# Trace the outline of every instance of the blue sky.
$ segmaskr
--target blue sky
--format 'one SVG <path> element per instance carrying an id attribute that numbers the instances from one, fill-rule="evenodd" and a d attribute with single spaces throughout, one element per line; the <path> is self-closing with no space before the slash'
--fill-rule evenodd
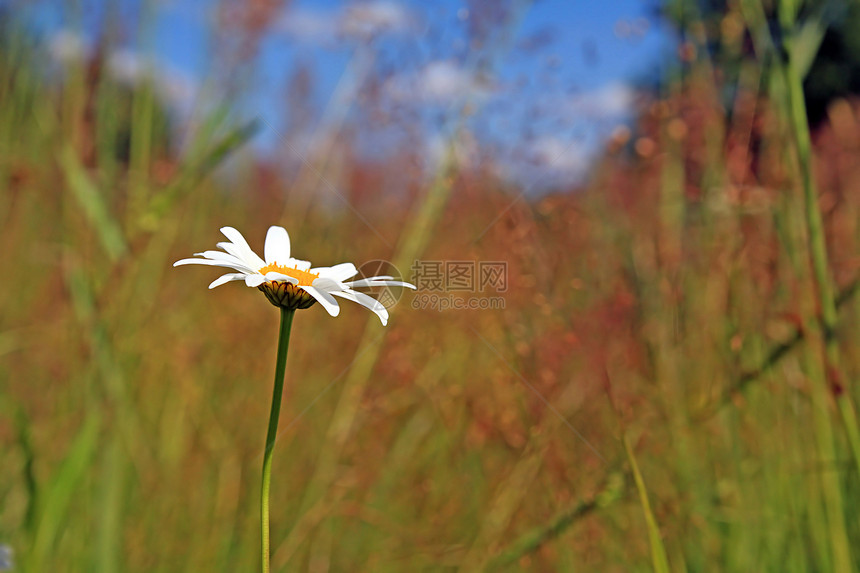
<path id="1" fill-rule="evenodd" d="M 378 0 L 355 1 L 297 0 L 269 14 L 254 57 L 226 73 L 215 30 L 217 4 L 200 0 L 122 0 L 113 3 L 85 1 L 81 10 L 72 14 L 64 2 L 43 2 L 26 5 L 27 17 L 45 34 L 55 53 L 92 49 L 107 14 L 123 29 L 112 59 L 116 71 L 133 79 L 147 61 L 163 78 L 165 97 L 185 115 L 198 103 L 205 87 L 231 79 L 242 88 L 232 101 L 237 116 L 263 117 L 266 126 L 253 143 L 261 154 L 282 154 L 284 139 L 291 140 L 288 148 L 308 153 L 321 134 L 351 128 L 371 155 L 397 149 L 404 141 L 401 132 L 420 126 L 429 155 L 438 154 L 454 123 L 468 129 L 472 147 L 491 150 L 513 178 L 532 178 L 544 167 L 552 176 L 580 178 L 608 132 L 631 117 L 635 82 L 657 72 L 661 56 L 669 51 L 672 40 L 652 14 L 654 1 L 624 0 L 597 2 L 582 0 L 543 0 L 519 4 L 488 29 L 487 45 L 471 45 L 489 16 L 479 6 L 499 6 L 493 2 Z M 299 69 L 307 71 L 309 93 L 298 111 L 286 103 Z M 464 103 L 473 111 L 466 121 L 458 121 Z M 372 85 L 375 102 L 366 103 Z"/>

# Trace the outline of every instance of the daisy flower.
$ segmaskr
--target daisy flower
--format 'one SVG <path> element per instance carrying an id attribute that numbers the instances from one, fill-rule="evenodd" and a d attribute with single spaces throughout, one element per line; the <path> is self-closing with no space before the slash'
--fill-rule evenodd
<path id="1" fill-rule="evenodd" d="M 338 316 L 340 308 L 336 297 L 356 302 L 374 312 L 380 319 L 383 325 L 387 325 L 388 311 L 379 301 L 355 289 L 364 287 L 397 286 L 415 289 L 415 285 L 396 280 L 391 276 L 377 276 L 349 281 L 359 272 L 353 263 L 343 263 L 330 267 L 312 267 L 309 261 L 292 258 L 289 235 L 283 227 L 271 226 L 267 233 L 264 249 L 265 259 L 259 257 L 250 247 L 241 233 L 232 227 L 224 227 L 220 230 L 230 241 L 216 244 L 221 249 L 195 253 L 196 258 L 183 259 L 174 263 L 174 267 L 189 264 L 197 264 L 229 268 L 235 271 L 221 276 L 208 285 L 210 289 L 232 281 L 243 280 L 247 286 L 259 288 L 273 305 L 290 310 L 305 309 L 317 302 L 332 316 Z"/>

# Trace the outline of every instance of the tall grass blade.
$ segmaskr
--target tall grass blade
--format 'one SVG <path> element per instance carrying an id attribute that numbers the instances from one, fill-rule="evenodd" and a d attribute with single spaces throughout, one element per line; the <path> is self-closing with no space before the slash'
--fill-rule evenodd
<path id="1" fill-rule="evenodd" d="M 123 540 L 122 518 L 124 511 L 124 495 L 127 460 L 123 451 L 121 438 L 115 434 L 111 439 L 111 443 L 104 453 L 101 483 L 105 485 L 97 499 L 100 507 L 97 540 L 96 571 L 103 573 L 112 573 L 122 570 L 121 561 L 121 551 Z"/>
<path id="2" fill-rule="evenodd" d="M 670 573 L 669 565 L 666 551 L 657 521 L 652 510 L 644 480 L 626 435 L 622 434 L 622 439 L 625 452 L 633 474 L 640 501 L 647 525 L 653 568 L 656 573 Z"/>
<path id="3" fill-rule="evenodd" d="M 197 150 L 203 143 L 197 143 L 193 148 L 189 158 L 174 181 L 166 188 L 154 196 L 150 201 L 147 210 L 142 219 L 142 226 L 146 229 L 152 230 L 156 228 L 160 219 L 166 215 L 174 207 L 184 191 L 194 187 L 224 161 L 230 154 L 249 141 L 259 130 L 261 125 L 259 121 L 251 121 L 230 131 L 213 145 L 202 150 Z M 208 139 L 204 136 L 214 130 L 214 125 L 204 130 L 200 137 L 208 144 Z"/>
<path id="4" fill-rule="evenodd" d="M 28 553 L 26 571 L 34 573 L 48 570 L 45 565 L 52 562 L 50 556 L 63 526 L 67 522 L 69 510 L 89 467 L 93 456 L 97 448 L 101 423 L 100 416 L 91 410 L 69 449 L 67 456 L 48 486 L 44 488 L 44 494 L 40 508 L 36 533 Z"/>
<path id="5" fill-rule="evenodd" d="M 112 215 L 104 199 L 101 195 L 95 183 L 84 169 L 71 146 L 66 145 L 60 151 L 58 160 L 65 176 L 69 189 L 97 235 L 106 253 L 111 261 L 115 261 L 129 250 L 118 222 Z"/>

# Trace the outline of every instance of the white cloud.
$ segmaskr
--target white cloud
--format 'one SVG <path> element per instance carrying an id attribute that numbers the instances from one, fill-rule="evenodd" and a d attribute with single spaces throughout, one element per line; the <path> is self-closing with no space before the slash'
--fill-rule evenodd
<path id="1" fill-rule="evenodd" d="M 530 144 L 529 155 L 539 169 L 551 171 L 570 176 L 582 176 L 589 166 L 589 154 L 587 148 L 579 141 L 565 141 L 554 135 L 547 135 L 536 139 Z"/>
<path id="2" fill-rule="evenodd" d="M 297 41 L 324 44 L 334 43 L 340 40 L 365 40 L 371 37 L 383 34 L 404 34 L 415 27 L 416 19 L 411 11 L 400 3 L 387 0 L 377 0 L 350 4 L 338 10 L 325 11 L 300 8 L 289 9 L 275 24 L 274 29 Z"/>
<path id="3" fill-rule="evenodd" d="M 304 42 L 326 43 L 334 41 L 338 31 L 338 22 L 335 16 L 318 10 L 298 9 L 291 9 L 274 24 L 274 29 L 285 34 L 292 39 Z"/>
<path id="4" fill-rule="evenodd" d="M 85 40 L 81 35 L 66 29 L 61 29 L 49 38 L 47 44 L 48 52 L 52 58 L 61 63 L 67 63 L 84 60 L 87 56 L 88 50 L 87 44 Z"/>
<path id="5" fill-rule="evenodd" d="M 436 61 L 425 67 L 419 78 L 419 86 L 424 93 L 431 98 L 441 100 L 452 99 L 468 95 L 476 85 L 473 77 L 461 67 L 449 61 Z"/>
<path id="6" fill-rule="evenodd" d="M 198 93 L 199 87 L 196 81 L 188 74 L 164 64 L 142 57 L 139 53 L 126 49 L 119 49 L 110 54 L 107 59 L 107 70 L 116 80 L 131 86 L 135 86 L 146 80 L 151 80 L 160 99 L 177 110 L 184 113 L 189 111 Z"/>
<path id="7" fill-rule="evenodd" d="M 568 102 L 566 107 L 568 112 L 577 116 L 595 119 L 617 118 L 626 115 L 632 111 L 635 98 L 635 93 L 631 86 L 625 83 L 610 83 L 599 89 L 574 95 Z"/>
<path id="8" fill-rule="evenodd" d="M 363 38 L 384 33 L 405 33 L 413 27 L 414 21 L 413 14 L 401 4 L 393 1 L 380 0 L 353 4 L 347 7 L 341 15 L 340 29 L 342 33 L 348 36 Z"/>
<path id="9" fill-rule="evenodd" d="M 585 141 L 566 139 L 550 133 L 536 138 L 524 144 L 522 152 L 511 150 L 497 158 L 493 166 L 495 172 L 501 177 L 518 185 L 526 194 L 538 194 L 554 188 L 569 188 L 582 182 L 587 175 L 596 150 L 588 145 Z"/>
<path id="10" fill-rule="evenodd" d="M 425 167 L 429 173 L 436 173 L 451 158 L 460 169 L 467 169 L 480 165 L 480 146 L 475 136 L 467 131 L 461 131 L 455 138 L 445 137 L 440 133 L 433 134 L 427 138 L 425 145 Z"/>
<path id="11" fill-rule="evenodd" d="M 147 74 L 148 63 L 136 53 L 130 50 L 120 49 L 113 52 L 108 56 L 106 64 L 108 72 L 117 80 L 131 85 L 135 85 L 144 79 Z"/>
<path id="12" fill-rule="evenodd" d="M 156 85 L 160 95 L 167 103 L 181 110 L 189 110 L 196 100 L 199 93 L 199 86 L 196 80 L 187 74 L 176 69 L 168 68 L 160 73 L 157 77 Z"/>
<path id="13" fill-rule="evenodd" d="M 406 101 L 421 101 L 427 103 L 449 103 L 471 96 L 482 97 L 491 91 L 489 87 L 472 73 L 455 62 L 447 60 L 438 60 L 430 63 L 417 73 L 408 75 L 397 76 L 389 80 L 386 90 L 390 96 L 397 100 Z"/>

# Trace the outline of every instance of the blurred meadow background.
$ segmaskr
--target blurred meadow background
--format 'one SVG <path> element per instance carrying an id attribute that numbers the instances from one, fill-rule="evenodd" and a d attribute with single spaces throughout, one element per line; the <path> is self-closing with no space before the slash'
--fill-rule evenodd
<path id="1" fill-rule="evenodd" d="M 272 482 L 273 571 L 860 571 L 860 301 L 854 296 L 860 271 L 860 5 L 848 0 L 489 1 L 123 0 L 116 2 L 0 1 L 0 261 L 5 275 L 0 300 L 0 569 L 19 572 L 252 571 L 259 568 L 259 481 L 274 367 L 278 313 L 258 291 L 235 283 L 207 291 L 217 269 L 171 268 L 173 261 L 214 247 L 225 224 L 240 229 L 259 253 L 270 224 L 288 228 L 296 256 L 320 265 L 387 260 L 420 288 L 401 294 L 386 328 L 370 313 L 348 302 L 334 319 L 317 306 L 296 313 Z M 486 285 L 452 269 L 503 263 L 501 279 Z"/>

